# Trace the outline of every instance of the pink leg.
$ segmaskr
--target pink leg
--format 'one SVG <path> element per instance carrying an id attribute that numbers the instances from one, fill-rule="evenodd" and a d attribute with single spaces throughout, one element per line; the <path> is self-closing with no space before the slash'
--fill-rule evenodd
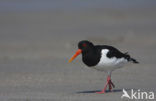
<path id="1" fill-rule="evenodd" d="M 112 86 L 114 89 L 115 86 L 112 82 L 110 78 L 108 85 L 109 83 L 109 91 L 112 91 Z"/>
<path id="2" fill-rule="evenodd" d="M 105 93 L 108 83 L 108 80 L 107 83 L 105 85 L 104 89 L 102 91 L 98 92 L 95 93 L 101 94 Z"/>
<path id="3" fill-rule="evenodd" d="M 112 89 L 111 83 L 110 82 L 108 83 L 109 87 L 109 91 L 113 90 Z"/>
<path id="4" fill-rule="evenodd" d="M 107 79 L 107 81 L 103 90 L 99 92 L 97 92 L 95 93 L 101 94 L 105 93 L 107 86 L 108 84 L 109 86 L 109 90 L 111 91 L 113 86 L 113 89 L 115 87 L 111 80 L 110 76 L 108 76 Z"/>

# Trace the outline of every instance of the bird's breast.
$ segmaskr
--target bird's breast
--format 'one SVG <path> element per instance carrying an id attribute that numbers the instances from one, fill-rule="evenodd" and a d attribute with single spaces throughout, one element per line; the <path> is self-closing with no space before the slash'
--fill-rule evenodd
<path id="1" fill-rule="evenodd" d="M 84 63 L 85 64 L 90 67 L 95 66 L 99 63 L 100 59 L 100 54 L 94 53 L 95 52 L 91 53 L 93 52 L 87 54 L 83 54 L 82 56 L 82 59 Z"/>

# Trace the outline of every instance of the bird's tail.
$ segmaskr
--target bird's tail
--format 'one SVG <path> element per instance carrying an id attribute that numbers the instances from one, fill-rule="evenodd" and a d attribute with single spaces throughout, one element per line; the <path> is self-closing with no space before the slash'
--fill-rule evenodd
<path id="1" fill-rule="evenodd" d="M 130 57 L 130 56 L 127 51 L 125 54 L 124 52 L 125 58 L 126 59 L 130 62 L 136 63 L 140 63 L 135 59 Z"/>

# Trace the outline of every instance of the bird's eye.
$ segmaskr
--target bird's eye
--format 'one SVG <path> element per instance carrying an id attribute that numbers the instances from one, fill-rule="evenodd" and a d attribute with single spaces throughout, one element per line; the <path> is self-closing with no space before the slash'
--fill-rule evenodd
<path id="1" fill-rule="evenodd" d="M 82 46 L 85 47 L 87 46 L 86 43 L 83 43 Z"/>

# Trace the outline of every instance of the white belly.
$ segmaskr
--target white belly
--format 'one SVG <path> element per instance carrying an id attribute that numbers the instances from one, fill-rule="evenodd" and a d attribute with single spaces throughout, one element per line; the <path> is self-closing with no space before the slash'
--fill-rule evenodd
<path id="1" fill-rule="evenodd" d="M 118 68 L 123 67 L 124 64 L 128 62 L 127 61 L 125 58 L 117 58 L 115 57 L 109 58 L 106 56 L 109 51 L 108 49 L 104 49 L 100 52 L 102 52 L 102 55 L 100 60 L 96 67 L 92 67 L 95 69 L 102 71 L 112 71 Z"/>

